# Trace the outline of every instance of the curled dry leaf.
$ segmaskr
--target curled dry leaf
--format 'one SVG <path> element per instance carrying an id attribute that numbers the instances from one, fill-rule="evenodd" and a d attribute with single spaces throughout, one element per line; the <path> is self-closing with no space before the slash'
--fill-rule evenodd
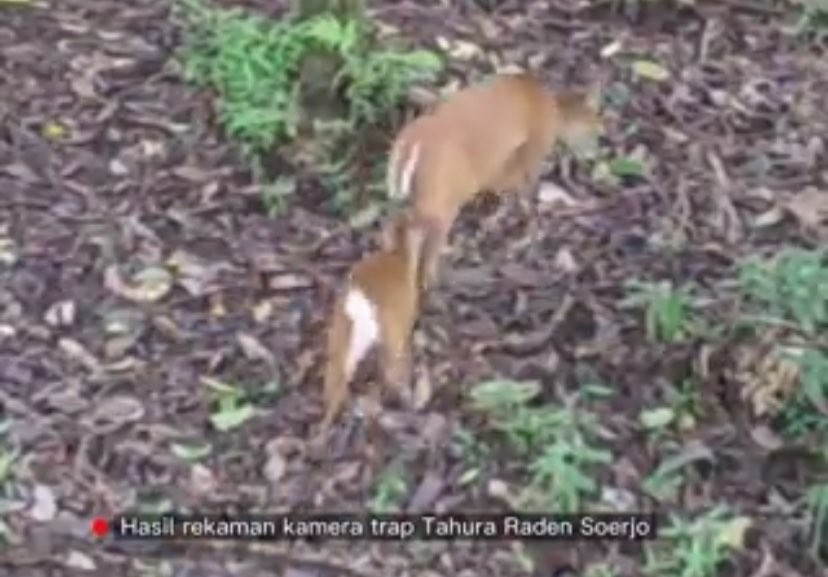
<path id="1" fill-rule="evenodd" d="M 783 208 L 789 212 L 805 226 L 811 228 L 816 228 L 828 220 L 828 191 L 821 190 L 813 187 L 811 187 L 801 192 L 793 195 L 783 202 Z"/>
<path id="2" fill-rule="evenodd" d="M 784 440 L 775 432 L 769 427 L 765 425 L 760 425 L 752 429 L 750 435 L 753 441 L 762 448 L 769 451 L 776 451 L 780 449 L 784 446 Z"/>
<path id="3" fill-rule="evenodd" d="M 217 486 L 217 482 L 211 470 L 202 464 L 196 463 L 191 466 L 190 473 L 190 486 L 195 496 L 204 496 L 215 492 Z"/>
<path id="4" fill-rule="evenodd" d="M 32 494 L 33 499 L 33 503 L 29 511 L 29 517 L 36 521 L 45 522 L 53 520 L 57 514 L 58 509 L 56 498 L 52 489 L 45 485 L 38 484 L 34 486 Z"/>
<path id="5" fill-rule="evenodd" d="M 134 276 L 130 284 L 124 281 L 115 265 L 110 265 L 104 273 L 104 283 L 106 288 L 117 295 L 135 302 L 155 302 L 164 297 L 171 289 L 173 282 L 172 276 L 167 269 L 155 266 L 147 267 Z"/>
<path id="6" fill-rule="evenodd" d="M 622 50 L 623 44 L 621 40 L 616 40 L 606 45 L 601 49 L 600 54 L 602 58 L 610 58 Z"/>
<path id="7" fill-rule="evenodd" d="M 617 487 L 604 487 L 601 491 L 601 503 L 608 505 L 612 511 L 621 512 L 630 512 L 635 511 L 638 504 L 635 493 L 629 490 Z"/>
<path id="8" fill-rule="evenodd" d="M 272 276 L 268 284 L 269 288 L 275 291 L 285 291 L 312 288 L 313 286 L 313 281 L 305 275 L 299 274 L 288 273 Z"/>
<path id="9" fill-rule="evenodd" d="M 433 385 L 430 377 L 426 372 L 422 372 L 417 377 L 413 390 L 413 408 L 417 410 L 421 410 L 427 405 L 431 398 L 433 393 Z"/>
<path id="10" fill-rule="evenodd" d="M 275 484 L 282 480 L 287 470 L 287 464 L 285 458 L 277 451 L 272 451 L 268 457 L 263 468 L 263 475 L 269 482 Z"/>
<path id="11" fill-rule="evenodd" d="M 433 471 L 429 471 L 425 475 L 418 486 L 408 504 L 407 508 L 408 512 L 417 512 L 429 510 L 441 495 L 446 487 L 446 481 L 442 476 Z"/>
<path id="12" fill-rule="evenodd" d="M 467 41 L 456 39 L 450 40 L 444 37 L 437 37 L 436 42 L 437 46 L 442 50 L 448 53 L 454 58 L 458 60 L 471 60 L 475 58 L 483 56 L 483 51 L 481 47 L 473 43 Z"/>
<path id="13" fill-rule="evenodd" d="M 92 372 L 98 372 L 101 368 L 101 364 L 99 360 L 80 343 L 74 339 L 63 337 L 58 342 L 59 348 L 70 358 L 78 362 Z"/>
<path id="14" fill-rule="evenodd" d="M 8 266 L 12 266 L 16 263 L 18 258 L 15 243 L 11 238 L 5 237 L 0 237 L 0 264 Z"/>
<path id="15" fill-rule="evenodd" d="M 248 360 L 255 361 L 261 361 L 271 365 L 275 364 L 275 358 L 271 352 L 255 337 L 247 333 L 237 333 L 236 338 L 239 345 L 243 353 Z"/>
<path id="16" fill-rule="evenodd" d="M 166 263 L 175 273 L 177 282 L 192 296 L 197 297 L 206 294 L 214 288 L 214 284 L 220 272 L 227 265 L 207 265 L 198 258 L 181 250 L 176 250 L 169 258 Z"/>
<path id="17" fill-rule="evenodd" d="M 136 398 L 123 395 L 106 398 L 101 401 L 92 415 L 85 419 L 85 425 L 100 433 L 113 431 L 125 424 L 138 421 L 146 414 L 143 404 Z"/>
<path id="18" fill-rule="evenodd" d="M 9 324 L 0 324 L 0 339 L 9 338 L 14 338 L 17 334 L 17 329 L 13 326 Z"/>
<path id="19" fill-rule="evenodd" d="M 70 568 L 88 572 L 95 571 L 97 568 L 95 561 L 87 555 L 77 550 L 69 552 L 63 562 L 65 566 Z"/>
<path id="20" fill-rule="evenodd" d="M 756 217 L 754 221 L 754 225 L 759 228 L 771 227 L 781 222 L 784 218 L 784 211 L 778 207 L 774 206 Z"/>
<path id="21" fill-rule="evenodd" d="M 784 406 L 785 402 L 795 391 L 799 376 L 799 366 L 791 359 L 783 358 L 772 352 L 764 351 L 761 355 L 758 349 L 752 350 L 744 349 L 738 359 L 739 370 L 735 378 L 742 384 L 741 397 L 751 403 L 754 414 L 758 417 L 775 414 Z"/>
<path id="22" fill-rule="evenodd" d="M 633 72 L 638 76 L 649 80 L 662 81 L 669 79 L 670 73 L 668 69 L 656 62 L 642 59 L 634 61 L 632 65 Z"/>
<path id="23" fill-rule="evenodd" d="M 486 490 L 489 497 L 500 501 L 513 509 L 519 509 L 520 498 L 514 494 L 507 482 L 497 478 L 489 480 Z"/>
<path id="24" fill-rule="evenodd" d="M 267 321 L 271 316 L 273 312 L 273 304 L 268 300 L 263 300 L 254 306 L 252 310 L 252 314 L 254 319 L 257 323 L 263 323 Z"/>
<path id="25" fill-rule="evenodd" d="M 545 181 L 540 184 L 537 195 L 538 200 L 543 204 L 552 205 L 559 205 L 568 208 L 578 207 L 579 202 L 575 199 L 562 187 L 550 181 Z"/>
<path id="26" fill-rule="evenodd" d="M 577 263 L 571 251 L 568 247 L 562 247 L 557 253 L 554 261 L 555 267 L 561 270 L 572 273 L 573 272 L 577 272 L 579 268 Z"/>

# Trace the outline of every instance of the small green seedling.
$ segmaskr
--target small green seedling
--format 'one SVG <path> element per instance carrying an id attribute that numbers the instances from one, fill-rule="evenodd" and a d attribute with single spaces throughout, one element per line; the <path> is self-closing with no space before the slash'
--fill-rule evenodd
<path id="1" fill-rule="evenodd" d="M 383 471 L 378 480 L 374 496 L 369 505 L 370 510 L 375 513 L 390 513 L 398 511 L 401 502 L 407 493 L 408 489 L 404 468 L 395 462 Z"/>
<path id="2" fill-rule="evenodd" d="M 692 316 L 692 302 L 688 289 L 676 289 L 667 281 L 655 284 L 634 281 L 627 284 L 629 293 L 623 304 L 624 306 L 643 307 L 645 311 L 645 325 L 648 338 L 653 341 L 676 342 L 688 337 L 692 332 L 693 321 Z"/>
<path id="3" fill-rule="evenodd" d="M 690 522 L 673 515 L 670 525 L 659 531 L 659 542 L 646 546 L 646 562 L 643 572 L 649 577 L 716 577 L 722 564 L 732 551 L 737 551 L 744 546 L 745 533 L 752 523 L 748 517 L 730 516 L 724 507 L 717 507 Z"/>
<path id="4" fill-rule="evenodd" d="M 202 382 L 209 388 L 213 398 L 215 408 L 210 417 L 210 421 L 214 428 L 222 433 L 238 428 L 255 415 L 255 408 L 246 401 L 243 391 L 239 388 L 208 377 L 203 377 Z"/>

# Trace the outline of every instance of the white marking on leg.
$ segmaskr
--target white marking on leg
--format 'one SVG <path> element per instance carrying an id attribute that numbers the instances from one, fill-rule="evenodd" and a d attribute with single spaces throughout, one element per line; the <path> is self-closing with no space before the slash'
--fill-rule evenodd
<path id="1" fill-rule="evenodd" d="M 388 163 L 387 172 L 387 191 L 390 198 L 395 199 L 399 197 L 397 164 L 399 163 L 399 158 L 402 146 L 397 145 L 393 147 Z"/>
<path id="2" fill-rule="evenodd" d="M 347 294 L 344 307 L 345 313 L 351 322 L 350 347 L 346 355 L 345 368 L 346 374 L 350 377 L 371 347 L 378 341 L 379 329 L 376 307 L 359 288 L 352 287 Z"/>

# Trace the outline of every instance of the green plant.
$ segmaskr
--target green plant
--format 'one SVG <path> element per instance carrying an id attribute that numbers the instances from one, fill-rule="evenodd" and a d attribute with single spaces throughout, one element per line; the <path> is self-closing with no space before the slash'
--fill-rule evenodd
<path id="1" fill-rule="evenodd" d="M 375 494 L 369 505 L 369 507 L 373 513 L 387 513 L 397 511 L 399 507 L 399 503 L 406 493 L 408 489 L 404 469 L 398 463 L 394 463 L 385 469 L 379 477 L 375 491 Z"/>
<path id="2" fill-rule="evenodd" d="M 741 266 L 739 276 L 740 286 L 745 302 L 742 319 L 752 327 L 769 324 L 796 331 L 806 342 L 800 346 L 781 348 L 780 353 L 798 364 L 800 387 L 786 404 L 780 415 L 783 429 L 790 435 L 797 437 L 813 431 L 828 433 L 828 355 L 824 352 L 825 342 L 820 343 L 828 324 L 828 265 L 824 251 L 789 248 L 768 259 L 750 259 Z"/>
<path id="3" fill-rule="evenodd" d="M 717 507 L 691 521 L 672 515 L 670 526 L 659 530 L 660 543 L 647 546 L 644 573 L 651 577 L 714 577 L 730 551 L 740 549 L 743 545 L 744 535 L 751 522 L 749 518 L 730 516 L 724 507 Z"/>
<path id="4" fill-rule="evenodd" d="M 462 427 L 458 427 L 455 432 L 453 441 L 455 445 L 459 450 L 463 460 L 467 468 L 458 480 L 458 485 L 467 485 L 473 483 L 479 476 L 490 456 L 490 450 L 488 446 L 478 438 L 470 431 Z"/>
<path id="5" fill-rule="evenodd" d="M 802 8 L 799 20 L 797 24 L 797 29 L 799 33 L 806 33 L 810 32 L 814 33 L 823 34 L 828 27 L 828 0 L 801 0 Z"/>
<path id="6" fill-rule="evenodd" d="M 612 454 L 608 451 L 596 448 L 590 445 L 584 434 L 573 427 L 560 430 L 557 437 L 530 465 L 532 475 L 531 486 L 525 494 L 525 502 L 549 509 L 566 513 L 574 513 L 581 510 L 583 496 L 596 493 L 598 487 L 597 482 L 587 474 L 588 469 L 594 465 L 612 463 Z"/>
<path id="7" fill-rule="evenodd" d="M 537 382 L 524 382 L 498 379 L 479 384 L 470 393 L 474 409 L 486 413 L 491 427 L 504 435 L 508 443 L 522 455 L 529 459 L 530 484 L 521 499 L 524 505 L 531 507 L 549 508 L 563 512 L 574 512 L 580 508 L 583 496 L 597 491 L 597 484 L 587 473 L 594 465 L 611 463 L 611 453 L 593 446 L 593 437 L 598 428 L 598 420 L 595 415 L 576 406 L 577 397 L 569 407 L 533 406 L 528 405 L 541 391 Z"/>
<path id="8" fill-rule="evenodd" d="M 751 259 L 742 265 L 739 277 L 741 288 L 749 305 L 767 312 L 762 316 L 793 321 L 809 336 L 813 336 L 820 330 L 828 326 L 828 268 L 823 251 L 812 251 L 800 249 L 785 249 L 773 258 L 767 260 Z"/>
<path id="9" fill-rule="evenodd" d="M 203 377 L 202 381 L 209 389 L 215 407 L 210 417 L 211 424 L 217 431 L 226 432 L 238 428 L 255 415 L 255 408 L 248 401 L 247 395 L 238 387 L 207 377 Z"/>
<path id="10" fill-rule="evenodd" d="M 825 539 L 825 532 L 828 527 L 828 483 L 823 483 L 809 488 L 805 498 L 806 506 L 808 507 L 811 520 L 811 536 L 809 550 L 811 554 L 815 559 L 820 559 L 822 550 L 828 552 L 828 543 Z"/>
<path id="11" fill-rule="evenodd" d="M 359 187 L 353 180 L 357 154 L 366 143 L 362 135 L 371 134 L 376 126 L 387 127 L 395 110 L 400 106 L 409 86 L 415 81 L 431 79 L 441 68 L 441 61 L 429 51 L 407 51 L 372 46 L 372 31 L 359 20 L 343 21 L 327 13 L 303 20 L 274 21 L 237 9 L 214 8 L 202 0 L 177 0 L 174 13 L 185 34 L 180 54 L 185 78 L 193 83 L 216 90 L 219 120 L 230 137 L 239 143 L 258 178 L 265 179 L 263 159 L 281 145 L 300 142 L 297 138 L 303 119 L 313 124 L 314 141 L 309 148 L 310 158 L 323 180 L 335 186 Z M 342 97 L 345 111 L 322 120 L 302 97 L 302 67 L 307 58 L 321 53 L 329 55 L 339 64 L 333 78 L 324 78 L 333 92 Z M 285 197 L 294 188 L 279 185 L 269 198 L 271 212 L 281 210 Z M 378 160 L 371 168 L 372 180 L 382 169 Z M 345 202 L 343 194 L 337 194 L 341 204 Z"/>
<path id="12" fill-rule="evenodd" d="M 645 324 L 648 338 L 653 341 L 663 341 L 672 342 L 682 340 L 691 334 L 693 328 L 692 309 L 692 302 L 688 289 L 676 289 L 667 281 L 659 283 L 647 283 L 632 281 L 627 284 L 628 295 L 623 304 L 627 306 L 641 307 L 645 308 Z"/>
<path id="13" fill-rule="evenodd" d="M 610 563 L 595 563 L 587 566 L 587 567 L 584 573 L 584 577 L 616 577 L 618 574 L 616 569 Z"/>
<path id="14" fill-rule="evenodd" d="M 808 348 L 796 350 L 784 350 L 785 356 L 793 360 L 799 366 L 799 381 L 801 385 L 785 405 L 780 414 L 782 426 L 786 433 L 794 438 L 799 437 L 813 431 L 828 434 L 828 355 L 821 351 Z"/>

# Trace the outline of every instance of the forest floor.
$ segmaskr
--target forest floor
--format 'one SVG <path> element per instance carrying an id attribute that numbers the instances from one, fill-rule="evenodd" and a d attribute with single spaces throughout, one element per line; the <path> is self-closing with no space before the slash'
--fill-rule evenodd
<path id="1" fill-rule="evenodd" d="M 598 179 L 591 164 L 562 155 L 524 202 L 474 203 L 458 222 L 439 286 L 429 294 L 416 334 L 418 385 L 430 402 L 419 413 L 401 411 L 389 402 L 379 423 L 369 426 L 349 407 L 333 431 L 327 456 L 313 454 L 306 442 L 321 413 L 319 359 L 332 292 L 352 261 L 375 243 L 371 235 L 350 229 L 307 197 L 297 197 L 284 216 L 269 218 L 246 165 L 215 121 L 212 94 L 185 84 L 172 60 L 177 43 L 167 0 L 37 0 L 0 4 L 0 423 L 0 521 L 5 541 L 0 562 L 15 577 L 95 574 L 159 576 L 459 576 L 552 575 L 564 567 L 596 577 L 644 575 L 641 542 L 443 542 L 115 542 L 90 535 L 90 518 L 134 509 L 183 511 L 359 510 L 391 503 L 405 510 L 497 510 L 532 482 L 525 456 L 512 448 L 467 401 L 470 387 L 494 379 L 537 381 L 542 389 L 533 406 L 572 415 L 582 407 L 598 417 L 591 445 L 612 453 L 609 462 L 587 468 L 599 491 L 589 497 L 596 508 L 669 511 L 688 519 L 726 504 L 731 521 L 718 526 L 733 548 L 717 575 L 814 577 L 828 574 L 812 553 L 804 496 L 827 479 L 825 408 L 808 422 L 823 422 L 794 437 L 781 431 L 772 399 L 794 386 L 772 354 L 774 344 L 799 337 L 782 322 L 736 338 L 734 312 L 743 300 L 736 279 L 743 259 L 826 242 L 828 57 L 818 40 L 790 32 L 795 10 L 782 2 L 700 2 L 695 12 L 655 3 L 634 18 L 600 2 L 503 2 L 487 13 L 470 2 L 374 2 L 374 15 L 416 44 L 450 46 L 452 79 L 462 83 L 492 71 L 492 63 L 529 62 L 551 84 L 586 83 L 597 77 L 613 87 L 614 105 L 607 110 L 606 148 L 638 174 Z M 572 409 L 573 393 L 599 386 L 613 394 L 587 395 Z M 639 303 L 627 301 L 630 280 L 647 286 Z M 644 322 L 647 308 L 661 318 L 661 338 Z M 671 544 L 677 568 L 692 540 Z M 630 70 L 636 58 L 658 62 L 653 66 Z M 664 280 L 689 292 L 654 289 Z M 215 397 L 239 393 L 219 410 Z M 261 1 L 264 10 L 278 14 L 279 3 Z M 598 560 L 612 565 L 614 572 L 598 573 Z"/>

